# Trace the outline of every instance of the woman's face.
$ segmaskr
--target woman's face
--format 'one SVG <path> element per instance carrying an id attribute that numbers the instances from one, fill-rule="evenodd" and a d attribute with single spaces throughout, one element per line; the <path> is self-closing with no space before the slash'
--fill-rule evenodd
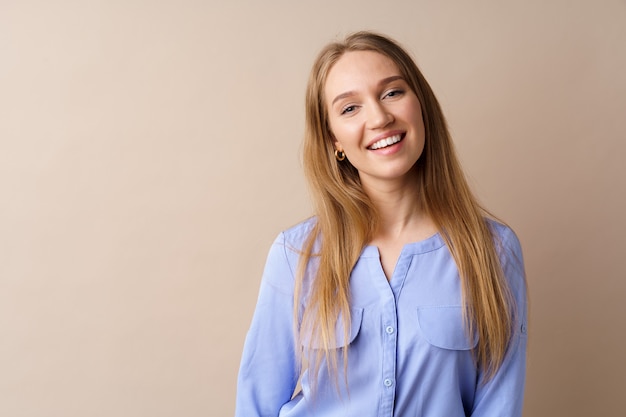
<path id="1" fill-rule="evenodd" d="M 324 90 L 330 128 L 335 142 L 336 149 L 343 151 L 350 162 L 358 171 L 363 185 L 365 186 L 383 182 L 405 180 L 423 151 L 425 138 L 424 127 L 419 100 L 410 88 L 393 61 L 379 53 L 371 51 L 357 51 L 346 53 L 337 61 L 328 74 Z"/>

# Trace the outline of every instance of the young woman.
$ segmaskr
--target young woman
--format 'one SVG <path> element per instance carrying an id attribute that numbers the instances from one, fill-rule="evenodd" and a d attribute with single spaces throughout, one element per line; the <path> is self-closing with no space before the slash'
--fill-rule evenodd
<path id="1" fill-rule="evenodd" d="M 307 88 L 304 164 L 316 208 L 316 216 L 280 234 L 270 249 L 254 317 L 246 340 L 238 381 L 236 417 L 314 416 L 327 417 L 409 416 L 442 417 L 471 416 L 521 416 L 525 372 L 526 336 L 526 290 L 520 243 L 511 229 L 490 218 L 471 193 L 457 160 L 442 111 L 428 84 L 408 54 L 391 39 L 371 32 L 359 32 L 323 49 L 314 64 Z"/>

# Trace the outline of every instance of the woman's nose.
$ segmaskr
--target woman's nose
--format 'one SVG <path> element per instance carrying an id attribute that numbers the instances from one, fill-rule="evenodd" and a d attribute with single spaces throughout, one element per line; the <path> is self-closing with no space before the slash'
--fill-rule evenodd
<path id="1" fill-rule="evenodd" d="M 391 123 L 394 119 L 392 115 L 381 103 L 377 102 L 370 105 L 368 113 L 367 126 L 370 129 L 379 129 L 384 127 Z"/>

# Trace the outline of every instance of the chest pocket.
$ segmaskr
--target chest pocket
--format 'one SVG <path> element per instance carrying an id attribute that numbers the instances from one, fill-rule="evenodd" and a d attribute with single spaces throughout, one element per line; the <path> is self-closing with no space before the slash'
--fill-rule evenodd
<path id="1" fill-rule="evenodd" d="M 350 345 L 356 338 L 359 333 L 361 327 L 363 312 L 363 308 L 350 308 L 351 319 L 349 332 L 347 340 L 344 333 L 343 322 L 342 316 L 340 316 L 335 326 L 335 332 L 336 336 L 334 342 L 331 346 L 331 348 L 338 349 Z M 318 349 L 322 347 L 318 340 L 313 340 L 310 347 L 313 349 Z"/>
<path id="2" fill-rule="evenodd" d="M 418 307 L 417 312 L 418 323 L 423 336 L 428 343 L 439 348 L 451 350 L 470 350 L 476 347 L 478 343 L 478 337 L 474 334 L 470 339 L 465 329 L 463 317 L 463 308 L 460 306 L 427 306 L 423 307 Z"/>

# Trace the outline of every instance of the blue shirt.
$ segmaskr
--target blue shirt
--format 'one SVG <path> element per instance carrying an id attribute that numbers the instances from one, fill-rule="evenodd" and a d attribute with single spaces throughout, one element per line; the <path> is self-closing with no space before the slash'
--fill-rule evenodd
<path id="1" fill-rule="evenodd" d="M 316 395 L 311 397 L 311 382 L 307 373 L 302 376 L 300 393 L 292 398 L 297 382 L 298 369 L 294 354 L 293 313 L 293 288 L 300 250 L 313 225 L 312 218 L 280 234 L 270 249 L 251 326 L 246 338 L 238 379 L 235 416 L 240 417 L 301 417 L 305 416 L 340 417 L 400 416 L 405 417 L 513 417 L 522 415 L 527 337 L 526 326 L 527 314 L 524 269 L 519 241 L 511 229 L 491 221 L 503 269 L 516 301 L 515 327 L 505 359 L 495 376 L 485 384 L 471 352 L 478 340 L 466 336 L 461 308 L 461 284 L 456 265 L 441 236 L 437 234 L 425 240 L 405 245 L 389 282 L 383 272 L 377 247 L 365 246 L 350 278 L 351 324 L 349 340 L 345 340 L 341 320 L 337 328 L 337 347 L 348 345 L 347 388 L 344 383 L 343 364 L 339 362 L 339 396 L 334 380 L 325 373 L 322 365 Z"/>

